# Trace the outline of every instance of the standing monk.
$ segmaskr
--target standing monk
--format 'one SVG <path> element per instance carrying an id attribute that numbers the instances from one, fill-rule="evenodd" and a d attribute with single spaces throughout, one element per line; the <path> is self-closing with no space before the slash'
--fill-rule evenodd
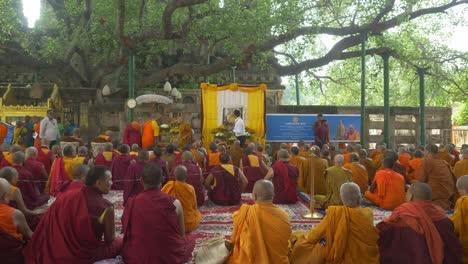
<path id="1" fill-rule="evenodd" d="M 90 263 L 105 259 L 113 258 L 119 254 L 122 244 L 122 240 L 115 237 L 114 206 L 101 195 L 109 193 L 112 183 L 110 170 L 103 166 L 96 166 L 91 168 L 86 178 L 86 186 L 80 189 L 69 192 L 58 198 L 43 216 L 31 240 L 25 250 L 26 263 Z"/>
<path id="2" fill-rule="evenodd" d="M 162 171 L 157 165 L 149 163 L 145 165 L 141 175 L 141 181 L 144 187 L 143 191 L 129 201 L 124 211 L 122 218 L 124 241 L 121 254 L 126 264 L 153 263 L 184 263 L 188 261 L 186 250 L 184 223 L 184 213 L 181 203 L 173 197 L 160 191 L 161 187 Z"/>
<path id="3" fill-rule="evenodd" d="M 462 244 L 464 253 L 463 260 L 464 264 L 468 263 L 468 174 L 457 179 L 457 187 L 458 191 L 461 196 L 457 201 L 454 213 L 451 217 L 452 222 L 453 220 L 455 232 Z"/>
<path id="4" fill-rule="evenodd" d="M 274 186 L 270 181 L 264 180 L 260 180 L 255 183 L 252 193 L 255 205 L 242 205 L 239 210 L 233 214 L 233 231 L 229 239 L 233 245 L 233 250 L 227 264 L 236 263 L 273 263 L 271 264 L 289 263 L 288 255 L 289 249 L 288 244 L 288 240 L 291 234 L 291 228 L 288 213 L 273 204 L 272 202 L 274 195 Z"/>
<path id="5" fill-rule="evenodd" d="M 171 180 L 165 184 L 161 191 L 170 195 L 180 201 L 183 208 L 184 220 L 185 232 L 189 233 L 190 232 L 196 229 L 199 225 L 202 217 L 200 213 L 197 208 L 197 201 L 195 192 L 194 188 L 190 184 L 186 183 L 187 175 L 187 168 L 182 165 L 178 165 L 174 171 L 175 181 Z"/>
<path id="6" fill-rule="evenodd" d="M 119 147 L 119 152 L 122 154 L 115 157 L 112 162 L 110 168 L 113 178 L 113 182 L 112 189 L 115 190 L 123 190 L 124 186 L 124 180 L 126 172 L 128 168 L 131 164 L 136 162 L 132 156 L 128 155 L 130 149 L 128 145 L 124 144 Z"/>
<path id="7" fill-rule="evenodd" d="M 211 201 L 219 205 L 236 205 L 240 203 L 242 193 L 248 183 L 248 181 L 240 169 L 229 163 L 230 161 L 230 156 L 226 153 L 220 153 L 219 158 L 221 164 L 211 169 L 210 173 L 205 180 L 204 184 L 208 191 L 208 195 Z"/>
<path id="8" fill-rule="evenodd" d="M 350 162 L 344 165 L 344 167 L 352 172 L 352 176 L 353 180 L 352 181 L 357 184 L 360 188 L 361 189 L 361 193 L 364 194 L 368 189 L 368 176 L 367 171 L 365 167 L 359 163 L 359 157 L 356 153 L 352 153 L 350 156 Z"/>
<path id="9" fill-rule="evenodd" d="M 456 178 L 449 164 L 445 161 L 438 158 L 438 147 L 432 143 L 425 146 L 425 157 L 421 162 L 421 166 L 416 172 L 416 179 L 420 182 L 427 183 L 432 189 L 432 198 L 434 203 L 446 210 L 453 208 L 458 197 L 458 193 L 455 186 Z"/>
<path id="10" fill-rule="evenodd" d="M 328 142 L 325 142 L 325 133 L 328 132 L 324 129 L 322 129 L 322 127 L 324 124 L 322 123 L 323 117 L 323 116 L 320 112 L 317 116 L 317 120 L 314 124 L 313 131 L 314 129 L 315 144 L 321 148 L 323 144 L 325 144 Z"/>
<path id="11" fill-rule="evenodd" d="M 466 149 L 464 149 L 462 153 L 462 158 L 464 159 L 457 161 L 459 162 L 455 163 L 454 169 L 454 173 L 457 178 L 458 178 L 464 175 L 468 175 L 468 148 Z"/>
<path id="12" fill-rule="evenodd" d="M 123 135 L 122 143 L 131 146 L 136 143 L 139 147 L 141 144 L 141 138 L 142 140 L 141 133 L 141 127 L 139 123 L 137 122 L 130 122 L 132 123 L 128 124 L 124 132 L 124 137 Z"/>
<path id="13" fill-rule="evenodd" d="M 184 151 L 182 154 L 182 161 L 181 165 L 185 166 L 187 170 L 187 177 L 186 182 L 191 185 L 192 185 L 195 191 L 197 201 L 197 205 L 199 206 L 203 205 L 205 198 L 205 189 L 203 185 L 203 179 L 202 171 L 198 164 L 193 161 L 193 157 L 192 153 L 188 151 Z"/>
<path id="14" fill-rule="evenodd" d="M 143 187 L 140 181 L 142 172 L 144 167 L 149 161 L 149 155 L 148 151 L 141 150 L 138 155 L 138 159 L 136 163 L 130 165 L 127 170 L 125 176 L 124 181 L 123 196 L 124 206 L 129 198 L 135 196 L 142 191 L 143 191 Z"/>
<path id="15" fill-rule="evenodd" d="M 153 119 L 148 121 L 143 125 L 142 130 L 142 148 L 147 151 L 149 147 L 152 146 L 154 147 L 157 146 L 159 134 L 159 126 L 157 121 Z"/>
<path id="16" fill-rule="evenodd" d="M 298 168 L 288 163 L 289 158 L 289 154 L 287 150 L 280 150 L 278 153 L 278 161 L 274 163 L 271 169 L 270 169 L 265 177 L 265 180 L 271 180 L 273 183 L 275 191 L 275 195 L 272 203 L 279 204 L 293 204 L 297 202 L 297 181 L 299 174 Z"/>
<path id="17" fill-rule="evenodd" d="M 367 157 L 367 152 L 365 149 L 361 149 L 359 152 L 359 160 L 360 164 L 364 166 L 366 169 L 368 176 L 368 184 L 369 186 L 372 182 L 375 176 L 376 170 L 373 164 L 373 160 Z"/>
<path id="18" fill-rule="evenodd" d="M 399 206 L 404 203 L 405 195 L 405 181 L 402 175 L 396 172 L 392 169 L 394 161 L 395 162 L 393 158 L 385 158 L 383 162 L 384 166 L 383 170 L 378 171 L 372 184 L 371 183 L 370 191 L 365 191 L 365 197 L 382 208 L 391 210 Z"/>
<path id="19" fill-rule="evenodd" d="M 248 183 L 244 191 L 247 193 L 251 193 L 254 185 L 257 180 L 263 179 L 265 173 L 268 169 L 264 163 L 262 159 L 257 156 L 254 151 L 254 147 L 249 145 L 246 149 L 243 157 L 240 162 L 240 167 L 242 171 L 246 177 L 248 181 Z"/>
<path id="20" fill-rule="evenodd" d="M 431 202 L 432 198 L 431 187 L 424 183 L 414 183 L 410 187 L 406 198 L 408 202 L 403 204 L 394 210 L 389 218 L 378 224 L 377 227 L 380 231 L 380 238 L 378 242 L 380 250 L 380 264 L 403 263 L 419 264 L 436 263 L 461 263 L 463 253 L 461 244 L 454 232 L 454 226 L 443 210 Z"/>

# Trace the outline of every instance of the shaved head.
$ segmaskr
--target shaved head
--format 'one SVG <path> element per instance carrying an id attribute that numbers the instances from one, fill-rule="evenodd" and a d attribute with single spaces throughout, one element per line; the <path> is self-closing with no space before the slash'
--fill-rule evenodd
<path id="1" fill-rule="evenodd" d="M 255 201 L 258 202 L 270 202 L 273 200 L 274 194 L 274 187 L 272 182 L 267 180 L 258 180 L 255 184 L 253 188 L 253 196 Z"/>
<path id="2" fill-rule="evenodd" d="M 186 181 L 187 173 L 187 168 L 181 164 L 174 169 L 174 175 L 178 181 L 184 182 Z"/>
<path id="3" fill-rule="evenodd" d="M 289 157 L 289 153 L 286 149 L 282 149 L 278 151 L 278 159 L 282 160 L 283 161 L 288 161 Z"/>
<path id="4" fill-rule="evenodd" d="M 183 161 L 188 161 L 193 160 L 193 154 L 189 151 L 185 151 L 183 152 L 181 157 Z"/>
<path id="5" fill-rule="evenodd" d="M 8 199 L 9 194 L 10 190 L 10 185 L 8 181 L 2 178 L 0 178 L 0 201 L 7 203 L 9 202 Z"/>
<path id="6" fill-rule="evenodd" d="M 10 153 L 12 153 L 12 154 L 19 151 L 22 151 L 22 147 L 18 145 L 12 145 L 10 148 Z"/>
<path id="7" fill-rule="evenodd" d="M 280 148 L 281 149 L 287 149 L 287 144 L 285 143 L 281 143 Z"/>
<path id="8" fill-rule="evenodd" d="M 411 198 L 407 200 L 413 201 L 422 200 L 432 200 L 432 189 L 428 184 L 424 183 L 413 183 L 410 187 L 408 191 L 407 197 Z"/>
<path id="9" fill-rule="evenodd" d="M 344 159 L 343 155 L 339 154 L 334 157 L 334 161 L 336 166 L 343 166 L 344 164 Z"/>
<path id="10" fill-rule="evenodd" d="M 340 190 L 340 196 L 342 201 L 345 206 L 350 207 L 356 207 L 360 205 L 360 202 L 362 198 L 360 188 L 357 184 L 352 182 L 348 182 L 341 185 Z"/>
<path id="11" fill-rule="evenodd" d="M 464 196 L 468 194 L 468 175 L 464 175 L 464 176 L 459 177 L 456 183 L 456 186 L 461 196 Z"/>

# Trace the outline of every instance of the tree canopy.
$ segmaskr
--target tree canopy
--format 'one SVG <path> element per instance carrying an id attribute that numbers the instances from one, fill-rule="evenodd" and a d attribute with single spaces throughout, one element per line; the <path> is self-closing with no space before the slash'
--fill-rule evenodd
<path id="1" fill-rule="evenodd" d="M 435 104 L 442 105 L 448 101 L 436 94 L 450 94 L 450 98 L 467 98 L 467 54 L 450 50 L 445 46 L 431 41 L 430 35 L 444 34 L 436 30 L 445 18 L 454 24 L 466 23 L 463 16 L 451 14 L 450 10 L 468 4 L 468 0 L 400 0 L 228 0 L 98 0 L 47 0 L 41 10 L 41 17 L 32 30 L 26 27 L 20 0 L 2 0 L 0 4 L 0 63 L 31 67 L 43 75 L 51 76 L 64 85 L 100 88 L 112 81 L 122 88 L 126 87 L 126 72 L 128 56 L 132 53 L 136 54 L 137 72 L 136 89 L 156 84 L 177 76 L 186 80 L 213 75 L 235 66 L 253 65 L 274 71 L 281 76 L 300 74 L 309 77 L 302 79 L 305 93 L 314 97 L 315 103 L 355 104 L 359 88 L 360 59 L 352 59 L 359 57 L 360 33 L 367 34 L 367 44 L 368 64 L 369 79 L 367 80 L 369 103 L 380 104 L 382 60 L 376 55 L 391 54 L 392 87 L 399 87 L 392 99 L 393 103 L 412 105 L 411 99 L 402 102 L 402 98 L 416 98 L 417 82 L 414 72 L 415 67 L 427 68 L 432 77 L 428 77 L 429 101 L 443 101 Z M 336 43 L 329 47 L 320 43 L 324 35 L 332 36 Z"/>

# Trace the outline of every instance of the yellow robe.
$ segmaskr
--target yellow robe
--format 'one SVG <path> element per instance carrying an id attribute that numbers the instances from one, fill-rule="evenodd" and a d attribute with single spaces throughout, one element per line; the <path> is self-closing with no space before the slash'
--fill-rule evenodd
<path id="1" fill-rule="evenodd" d="M 326 181 L 325 176 L 325 171 L 327 170 L 328 166 L 328 161 L 324 159 L 318 157 L 314 155 L 311 155 L 309 166 L 311 173 L 310 179 L 311 178 L 313 177 L 314 181 L 314 194 L 317 195 L 326 195 L 327 193 Z M 309 190 L 307 190 L 307 194 L 308 193 L 310 192 L 310 182 L 309 185 Z"/>
<path id="2" fill-rule="evenodd" d="M 464 159 L 457 162 L 454 167 L 454 173 L 457 178 L 462 177 L 460 176 L 468 175 L 468 159 Z"/>
<path id="3" fill-rule="evenodd" d="M 453 220 L 455 232 L 462 244 L 464 253 L 463 258 L 463 263 L 466 264 L 468 263 L 468 196 L 463 196 L 457 200 L 454 213 L 451 217 L 452 222 Z"/>
<path id="4" fill-rule="evenodd" d="M 305 192 L 309 192 L 310 191 L 305 188 L 305 183 L 304 179 L 309 175 L 304 175 L 304 164 L 306 160 L 306 159 L 300 156 L 296 155 L 291 155 L 289 158 L 288 162 L 292 165 L 296 166 L 297 167 L 299 171 L 298 182 L 298 186 L 300 190 Z"/>
<path id="5" fill-rule="evenodd" d="M 340 189 L 342 184 L 348 182 L 352 182 L 352 174 L 349 170 L 335 166 L 334 166 L 327 169 L 326 172 L 327 194 L 326 201 L 331 205 L 343 205 L 340 197 Z"/>
<path id="6" fill-rule="evenodd" d="M 188 123 L 182 123 L 179 129 L 179 136 L 178 140 L 179 146 L 183 146 L 191 143 L 192 133 L 192 129 L 190 124 Z"/>
<path id="7" fill-rule="evenodd" d="M 288 214 L 284 210 L 277 207 L 270 202 L 260 202 L 253 205 L 242 205 L 240 209 L 233 214 L 233 223 L 234 227 L 230 239 L 234 246 L 233 251 L 227 263 L 268 263 L 272 264 L 281 263 L 289 263 L 288 257 L 289 247 L 289 238 L 291 234 L 291 227 Z"/>
<path id="8" fill-rule="evenodd" d="M 358 207 L 356 208 L 351 208 L 343 206 L 332 206 L 327 209 L 327 215 L 323 220 L 306 235 L 299 238 L 292 249 L 291 258 L 291 263 L 320 263 L 317 258 L 325 259 L 325 263 L 334 263 L 353 264 L 358 263 L 375 264 L 379 263 L 379 250 L 377 244 L 378 237 L 378 232 L 373 223 L 373 214 L 371 209 Z M 320 243 L 323 238 L 327 238 L 325 247 Z M 322 254 L 313 254 L 317 249 Z"/>
<path id="9" fill-rule="evenodd" d="M 368 189 L 368 176 L 366 168 L 362 165 L 357 162 L 351 162 L 346 164 L 345 163 L 344 167 L 352 172 L 353 182 L 359 185 L 362 194 L 364 194 Z"/>
<path id="10" fill-rule="evenodd" d="M 190 232 L 196 229 L 199 225 L 202 217 L 200 213 L 197 208 L 197 202 L 194 187 L 186 183 L 179 181 L 168 181 L 161 190 L 161 191 L 166 193 L 174 197 L 179 200 L 182 205 L 184 213 L 185 232 Z"/>

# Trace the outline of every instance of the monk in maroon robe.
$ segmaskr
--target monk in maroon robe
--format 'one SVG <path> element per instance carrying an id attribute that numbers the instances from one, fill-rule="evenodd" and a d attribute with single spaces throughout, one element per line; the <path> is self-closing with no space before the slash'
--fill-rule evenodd
<path id="1" fill-rule="evenodd" d="M 42 163 L 37 160 L 38 153 L 37 149 L 33 147 L 29 147 L 28 149 L 27 147 L 25 154 L 26 154 L 26 158 L 25 162 L 24 167 L 30 171 L 33 177 L 36 182 L 34 183 L 38 186 L 40 193 L 44 192 L 44 191 L 46 184 L 45 184 L 48 178 L 48 174 L 46 171 L 45 167 Z"/>
<path id="2" fill-rule="evenodd" d="M 124 182 L 123 195 L 124 205 L 126 204 L 128 199 L 134 196 L 143 191 L 143 187 L 140 181 L 141 176 L 144 166 L 148 163 L 149 159 L 149 155 L 148 151 L 141 150 L 138 155 L 138 161 L 135 163 L 129 166 L 125 175 Z"/>
<path id="3" fill-rule="evenodd" d="M 49 174 L 51 169 L 52 161 L 54 153 L 50 150 L 48 146 L 49 144 L 47 140 L 48 139 L 41 139 L 41 147 L 40 145 L 37 149 L 38 151 L 38 155 L 37 160 L 43 164 L 45 168 L 47 173 Z"/>
<path id="4" fill-rule="evenodd" d="M 124 132 L 123 140 L 123 144 L 127 144 L 127 145 L 131 146 L 134 144 L 141 146 L 141 127 L 139 123 L 137 122 L 133 122 L 129 124 L 128 124 Z"/>
<path id="5" fill-rule="evenodd" d="M 182 154 L 182 161 L 180 165 L 185 166 L 187 170 L 187 174 L 186 183 L 192 185 L 195 190 L 197 201 L 197 205 L 199 206 L 203 205 L 205 198 L 205 189 L 203 185 L 203 178 L 202 171 L 198 164 L 194 160 L 193 154 L 189 151 L 184 151 Z"/>
<path id="6" fill-rule="evenodd" d="M 378 243 L 380 250 L 380 263 L 385 264 L 395 263 L 410 264 L 445 263 L 462 263 L 463 249 L 461 244 L 454 231 L 454 225 L 442 208 L 432 203 L 432 190 L 430 186 L 424 183 L 413 183 L 408 191 L 407 198 L 408 202 L 403 204 L 395 209 L 390 217 L 377 225 L 377 227 L 380 231 L 380 236 Z"/>
<path id="7" fill-rule="evenodd" d="M 130 150 L 129 146 L 125 144 L 124 144 L 119 147 L 119 152 L 122 154 L 117 156 L 112 160 L 112 163 L 110 167 L 113 178 L 113 182 L 112 189 L 115 190 L 123 190 L 124 186 L 124 182 L 123 181 L 128 168 L 131 164 L 135 163 L 134 157 L 133 157 L 128 154 Z"/>
<path id="8" fill-rule="evenodd" d="M 205 186 L 208 190 L 208 195 L 211 201 L 219 205 L 235 205 L 240 204 L 241 194 L 248 183 L 247 179 L 239 168 L 229 163 L 231 158 L 227 152 L 224 152 L 219 155 L 220 165 L 213 167 L 205 180 Z"/>
<path id="9" fill-rule="evenodd" d="M 105 148 L 104 151 L 96 155 L 95 161 L 95 165 L 100 165 L 105 166 L 110 169 L 113 159 L 117 156 L 119 156 L 113 151 L 113 147 L 112 143 L 108 142 L 105 144 Z"/>
<path id="10" fill-rule="evenodd" d="M 287 150 L 280 150 L 278 153 L 278 160 L 272 167 L 265 177 L 266 180 L 272 180 L 273 184 L 275 188 L 275 195 L 272 203 L 281 204 L 293 204 L 297 202 L 297 181 L 299 173 L 298 168 L 288 163 L 289 158 L 289 154 Z"/>
<path id="11" fill-rule="evenodd" d="M 115 238 L 114 208 L 112 204 L 101 196 L 109 192 L 112 184 L 110 171 L 101 165 L 91 168 L 86 178 L 86 187 L 69 192 L 58 198 L 44 215 L 33 236 L 29 242 L 24 252 L 26 263 L 92 263 L 100 260 L 112 258 L 119 254 L 123 240 Z"/>
<path id="12" fill-rule="evenodd" d="M 86 176 L 89 170 L 89 166 L 84 164 L 74 166 L 72 174 L 74 179 L 73 181 L 69 181 L 65 183 L 61 186 L 59 191 L 57 195 L 57 199 L 58 198 L 64 194 L 69 192 L 73 190 L 80 189 L 85 186 L 85 182 Z"/>
<path id="13" fill-rule="evenodd" d="M 265 173 L 268 169 L 263 161 L 255 152 L 254 146 L 249 145 L 245 150 L 245 154 L 242 158 L 240 162 L 240 167 L 242 170 L 248 181 L 248 183 L 244 191 L 247 193 L 251 193 L 254 185 L 256 181 L 264 178 Z"/>
<path id="14" fill-rule="evenodd" d="M 169 180 L 169 174 L 168 163 L 167 161 L 162 159 L 163 152 L 162 152 L 161 148 L 156 148 L 154 151 L 154 159 L 150 160 L 149 162 L 155 163 L 157 165 L 162 169 L 163 173 L 163 181 L 162 179 L 163 184 Z"/>
<path id="15" fill-rule="evenodd" d="M 171 196 L 160 191 L 161 186 L 162 174 L 161 168 L 152 163 L 148 163 L 144 168 L 141 175 L 144 187 L 144 191 L 129 200 L 122 217 L 124 240 L 122 251 L 122 255 L 125 263 L 129 264 L 150 263 L 184 263 L 188 261 L 192 254 L 187 254 L 185 236 L 185 232 L 183 212 L 182 206 L 180 202 Z"/>
<path id="16" fill-rule="evenodd" d="M 49 195 L 45 193 L 41 194 L 33 176 L 23 165 L 24 163 L 25 157 L 24 153 L 20 151 L 21 152 L 16 152 L 13 156 L 13 161 L 16 165 L 12 166 L 17 170 L 18 174 L 18 187 L 21 191 L 23 198 L 25 204 L 28 209 L 32 210 L 37 207 L 44 205 L 49 199 Z"/>

